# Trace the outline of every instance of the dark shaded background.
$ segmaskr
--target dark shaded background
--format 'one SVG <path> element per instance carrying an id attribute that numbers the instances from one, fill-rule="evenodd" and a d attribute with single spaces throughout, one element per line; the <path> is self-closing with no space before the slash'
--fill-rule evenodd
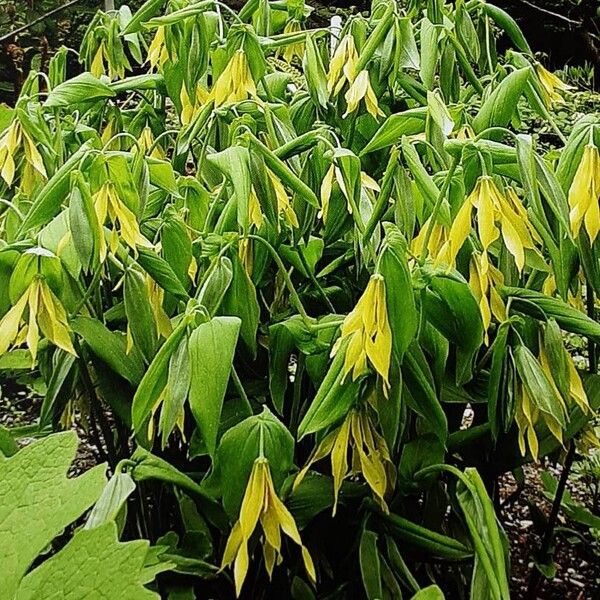
<path id="1" fill-rule="evenodd" d="M 8 35 L 13 31 L 41 17 L 56 8 L 66 4 L 69 0 L 0 0 L 0 101 L 13 103 L 25 75 L 33 64 L 36 69 L 46 64 L 54 49 L 63 44 L 77 49 L 85 29 L 95 11 L 104 6 L 105 0 L 79 0 L 73 5 L 45 19 L 18 35 Z M 495 0 L 495 4 L 507 10 L 519 23 L 534 50 L 546 55 L 545 63 L 554 68 L 590 64 L 598 71 L 600 67 L 600 0 Z M 315 9 L 314 20 L 326 23 L 333 12 L 340 9 L 355 11 L 366 10 L 370 2 L 362 0 L 355 2 L 344 0 L 307 0 Z M 128 4 L 133 11 L 142 4 L 142 0 L 129 0 Z M 233 7 L 243 4 L 243 0 L 228 0 Z M 117 7 L 124 3 L 120 0 L 113 0 Z M 77 68 L 74 60 L 71 68 Z"/>

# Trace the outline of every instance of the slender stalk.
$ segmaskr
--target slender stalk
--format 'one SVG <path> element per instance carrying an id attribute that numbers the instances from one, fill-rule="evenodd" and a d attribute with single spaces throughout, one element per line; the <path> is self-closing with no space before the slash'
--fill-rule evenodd
<path id="1" fill-rule="evenodd" d="M 265 239 L 253 234 L 248 234 L 247 238 L 256 240 L 264 245 L 268 250 L 280 271 L 290 295 L 292 302 L 306 325 L 311 327 L 310 319 L 295 288 L 288 272 L 274 247 Z"/>
<path id="2" fill-rule="evenodd" d="M 556 524 L 568 478 L 575 456 L 575 444 L 571 439 L 559 481 L 543 539 L 536 557 L 538 561 L 544 564 L 548 563 L 552 558 L 551 544 L 554 538 Z M 535 565 L 532 570 L 526 595 L 526 600 L 535 600 L 537 597 L 537 590 L 541 581 L 542 575 L 538 568 Z"/>

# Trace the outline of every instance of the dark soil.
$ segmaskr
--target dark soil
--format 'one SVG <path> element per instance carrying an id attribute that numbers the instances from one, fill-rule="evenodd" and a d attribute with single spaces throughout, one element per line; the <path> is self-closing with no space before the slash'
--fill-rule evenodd
<path id="1" fill-rule="evenodd" d="M 539 549 L 546 520 L 550 512 L 551 505 L 544 495 L 540 475 L 548 467 L 557 480 L 560 476 L 560 468 L 526 465 L 524 469 L 525 488 L 515 501 L 505 505 L 502 510 L 501 521 L 509 539 L 511 559 L 511 582 L 512 598 L 525 599 L 531 573 L 534 568 L 533 555 Z M 591 600 L 600 598 L 600 546 L 585 527 L 571 521 L 559 513 L 558 527 L 562 529 L 555 541 L 555 553 L 556 575 L 551 579 L 544 579 L 538 591 L 537 599 L 546 600 Z M 571 477 L 567 486 L 574 500 L 587 507 L 591 508 L 591 492 Z M 505 500 L 518 489 L 513 475 L 505 474 L 501 481 L 501 499 Z M 561 532 L 571 528 L 573 533 Z"/>

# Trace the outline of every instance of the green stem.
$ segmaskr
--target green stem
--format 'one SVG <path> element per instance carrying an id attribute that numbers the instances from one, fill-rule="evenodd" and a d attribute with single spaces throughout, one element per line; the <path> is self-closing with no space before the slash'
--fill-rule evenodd
<path id="1" fill-rule="evenodd" d="M 290 295 L 291 300 L 304 322 L 309 328 L 312 327 L 311 320 L 307 313 L 297 292 L 291 280 L 290 276 L 277 252 L 271 244 L 265 239 L 259 236 L 252 234 L 245 236 L 249 239 L 253 239 L 263 244 L 268 250 L 280 271 Z"/>

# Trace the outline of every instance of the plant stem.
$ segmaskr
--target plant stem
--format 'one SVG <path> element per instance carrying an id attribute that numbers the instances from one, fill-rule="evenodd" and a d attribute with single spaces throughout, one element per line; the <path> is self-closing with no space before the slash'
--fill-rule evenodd
<path id="1" fill-rule="evenodd" d="M 592 375 L 597 373 L 597 350 L 596 345 L 593 339 L 588 338 L 587 342 L 588 350 L 588 357 L 589 371 Z M 586 292 L 586 306 L 588 317 L 595 321 L 595 297 L 593 288 L 588 281 Z"/>
<path id="2" fill-rule="evenodd" d="M 556 524 L 568 478 L 574 460 L 575 452 L 575 443 L 571 439 L 559 481 L 544 536 L 538 552 L 536 554 L 537 561 L 546 564 L 552 559 L 552 553 L 550 549 L 554 537 Z M 537 590 L 541 581 L 542 573 L 535 565 L 532 570 L 526 595 L 527 600 L 535 600 L 537 597 Z"/>

